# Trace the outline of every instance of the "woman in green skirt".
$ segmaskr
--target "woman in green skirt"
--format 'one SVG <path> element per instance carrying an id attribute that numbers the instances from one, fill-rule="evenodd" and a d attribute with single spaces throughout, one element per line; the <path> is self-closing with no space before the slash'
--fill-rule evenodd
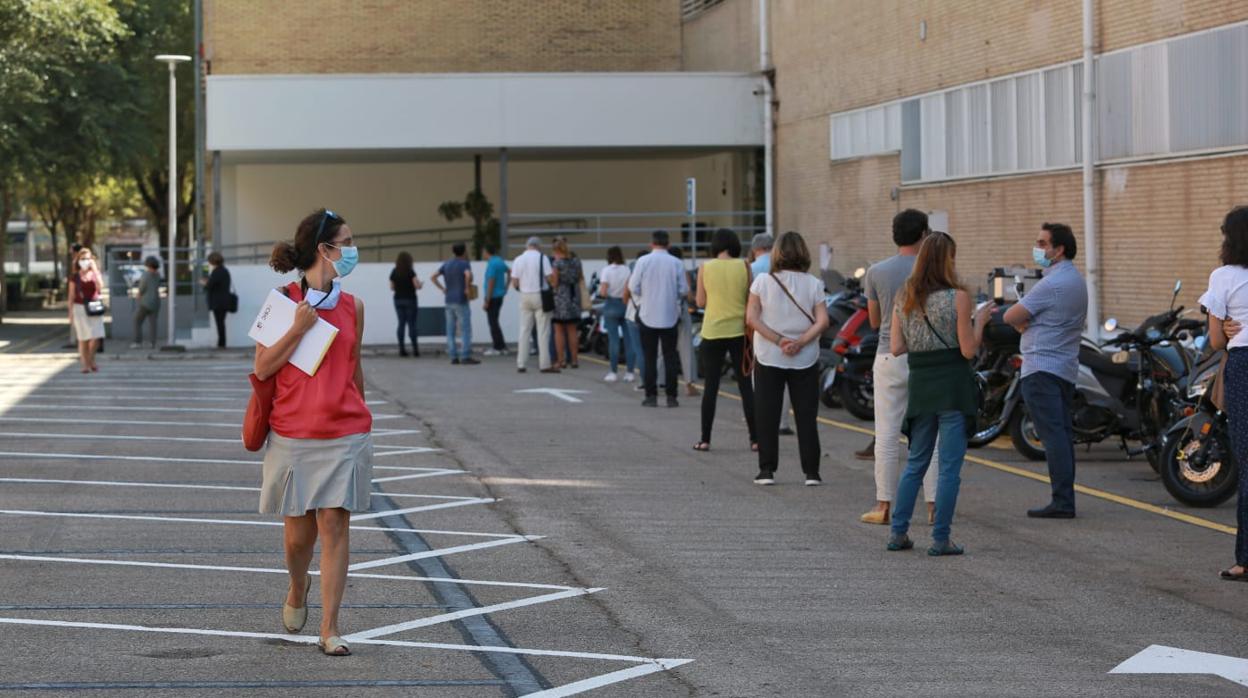
<path id="1" fill-rule="evenodd" d="M 906 550 L 913 547 L 908 530 L 917 494 L 939 439 L 939 469 L 932 545 L 927 554 L 934 556 L 962 554 L 963 548 L 951 542 L 950 532 L 966 449 L 968 425 L 973 425 L 977 407 L 975 385 L 970 361 L 979 349 L 985 326 L 996 306 L 988 303 L 975 312 L 970 294 L 958 281 L 955 266 L 956 244 L 947 233 L 933 232 L 922 241 L 912 273 L 897 297 L 890 350 L 895 355 L 909 354 L 909 399 L 903 431 L 909 438 L 908 463 L 899 483 L 892 518 L 888 550 Z"/>

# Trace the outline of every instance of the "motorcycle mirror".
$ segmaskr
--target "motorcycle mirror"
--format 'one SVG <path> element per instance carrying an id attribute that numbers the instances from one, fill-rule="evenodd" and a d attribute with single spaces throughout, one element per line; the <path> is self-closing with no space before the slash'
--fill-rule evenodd
<path id="1" fill-rule="evenodd" d="M 861 279 L 866 275 L 866 270 L 864 267 L 860 267 L 855 270 L 853 277 L 857 279 Z"/>
<path id="2" fill-rule="evenodd" d="M 1118 325 L 1118 321 L 1114 318 L 1110 318 L 1105 321 L 1104 326 L 1103 326 L 1106 332 L 1113 332 L 1117 329 Z"/>

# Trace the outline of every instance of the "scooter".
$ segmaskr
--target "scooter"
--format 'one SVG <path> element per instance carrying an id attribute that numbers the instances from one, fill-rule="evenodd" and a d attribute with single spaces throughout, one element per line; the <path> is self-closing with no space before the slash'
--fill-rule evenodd
<path id="1" fill-rule="evenodd" d="M 1188 398 L 1194 401 L 1194 406 L 1186 410 L 1186 415 L 1169 427 L 1163 438 L 1160 473 L 1164 487 L 1178 501 L 1193 507 L 1212 507 L 1223 503 L 1237 492 L 1239 475 L 1231 444 L 1227 415 L 1212 402 L 1212 393 L 1224 352 L 1214 352 L 1201 361 L 1195 369 L 1187 391 Z"/>

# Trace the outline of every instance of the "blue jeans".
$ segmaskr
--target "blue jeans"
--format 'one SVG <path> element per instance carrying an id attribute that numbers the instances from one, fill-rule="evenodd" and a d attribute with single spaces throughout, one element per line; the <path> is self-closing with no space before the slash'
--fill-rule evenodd
<path id="1" fill-rule="evenodd" d="M 1038 436 L 1044 444 L 1047 464 L 1051 481 L 1052 505 L 1062 511 L 1075 512 L 1075 455 L 1074 436 L 1071 414 L 1075 385 L 1047 372 L 1036 372 L 1024 377 L 1021 383 L 1022 395 Z"/>
<path id="2" fill-rule="evenodd" d="M 1225 389 L 1225 408 L 1228 416 L 1232 450 L 1235 455 L 1239 474 L 1237 512 L 1236 565 L 1248 566 L 1248 349 L 1235 348 L 1230 350 L 1225 369 L 1224 383 Z"/>
<path id="3" fill-rule="evenodd" d="M 919 490 L 932 459 L 938 436 L 940 444 L 938 461 L 939 466 L 934 525 L 932 535 L 934 542 L 948 541 L 961 480 L 960 475 L 967 447 L 967 438 L 965 430 L 965 415 L 957 411 L 946 411 L 935 414 L 923 415 L 913 418 L 910 423 L 909 454 L 906 468 L 900 480 L 892 514 L 891 530 L 895 536 L 907 533 Z"/>
<path id="4" fill-rule="evenodd" d="M 397 332 L 398 343 L 400 348 L 404 348 L 405 330 L 409 337 L 414 349 L 418 349 L 417 336 L 417 328 L 418 306 L 417 300 L 413 298 L 394 298 L 394 305 L 398 319 Z"/>
<path id="5" fill-rule="evenodd" d="M 638 322 L 625 320 L 625 339 L 626 345 L 631 345 L 632 356 L 634 357 L 632 365 L 634 369 L 640 365 L 643 354 L 642 350 L 640 334 L 640 326 Z"/>
<path id="6" fill-rule="evenodd" d="M 608 298 L 604 308 L 604 323 L 609 353 L 610 369 L 612 373 L 617 372 L 619 364 L 619 347 L 622 340 L 624 344 L 626 367 L 628 372 L 633 372 L 636 364 L 636 353 L 630 337 L 626 329 L 625 312 L 625 306 L 622 299 Z"/>
<path id="7" fill-rule="evenodd" d="M 447 304 L 445 308 L 446 324 L 447 351 L 449 356 L 454 359 L 466 359 L 471 357 L 471 324 L 469 306 L 466 302 L 462 304 Z M 456 325 L 462 338 L 461 345 L 457 349 L 456 338 Z"/>

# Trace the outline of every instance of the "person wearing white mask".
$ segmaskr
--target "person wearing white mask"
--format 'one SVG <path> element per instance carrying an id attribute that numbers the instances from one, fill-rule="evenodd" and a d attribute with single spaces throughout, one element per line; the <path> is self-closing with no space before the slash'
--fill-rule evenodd
<path id="1" fill-rule="evenodd" d="M 103 277 L 99 270 L 90 247 L 84 247 L 75 254 L 73 273 L 69 280 L 68 298 L 69 318 L 76 337 L 82 373 L 99 372 L 95 359 L 98 341 L 105 337 L 104 318 L 105 309 L 100 298 L 103 285 Z"/>
<path id="2" fill-rule="evenodd" d="M 262 467 L 260 512 L 284 516 L 285 561 L 290 576 L 281 615 L 282 627 L 289 633 L 300 633 L 307 620 L 307 599 L 312 582 L 308 571 L 318 538 L 322 544 L 319 571 L 322 613 L 318 646 L 327 655 L 342 656 L 352 653 L 339 631 L 339 612 L 346 585 L 349 555 L 349 528 L 351 514 L 370 510 L 373 444 L 371 437 L 372 416 L 364 400 L 364 384 L 360 353 L 364 324 L 364 305 L 360 299 L 341 290 L 340 279 L 351 272 L 359 259 L 350 229 L 343 218 L 324 208 L 304 218 L 293 241 L 276 243 L 269 263 L 278 274 L 298 270 L 302 279 L 281 289 L 298 304 L 293 325 L 282 338 L 267 348 L 257 343 L 254 372 L 257 380 L 277 379 L 270 421 L 271 431 Z M 313 375 L 308 375 L 288 361 L 306 333 L 320 318 L 339 329 Z"/>

